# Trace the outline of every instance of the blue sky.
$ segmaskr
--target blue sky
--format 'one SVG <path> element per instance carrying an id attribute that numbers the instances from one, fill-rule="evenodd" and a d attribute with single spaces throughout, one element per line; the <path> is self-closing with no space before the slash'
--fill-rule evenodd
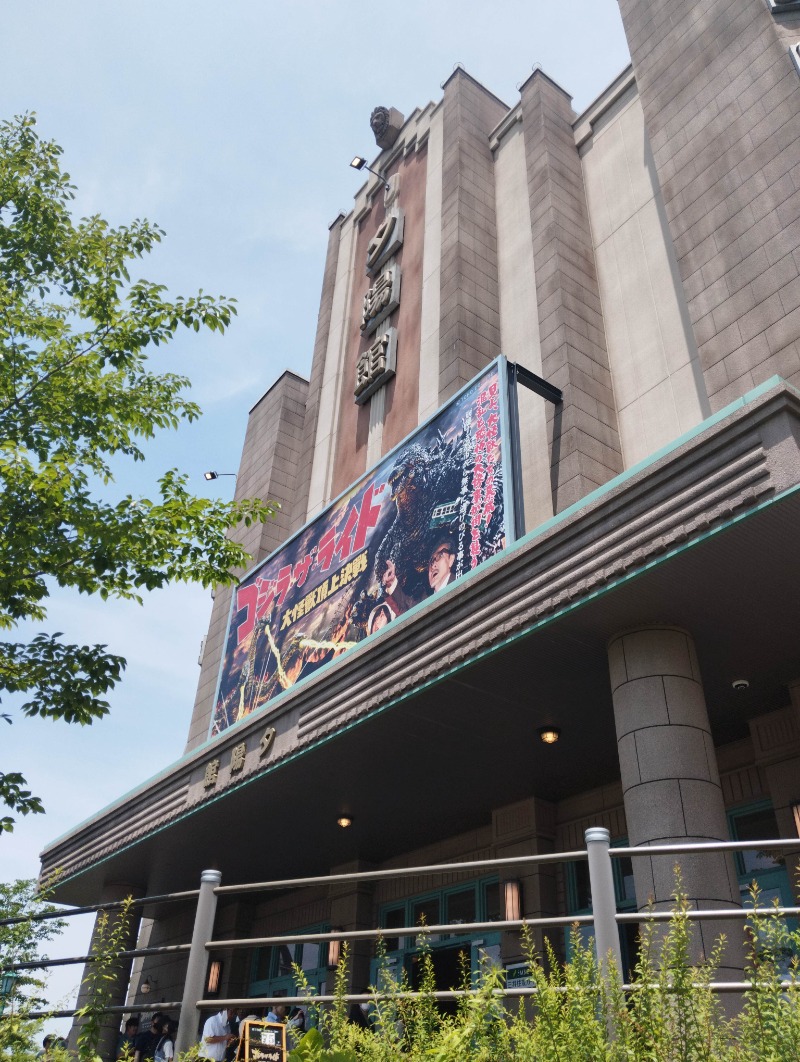
<path id="1" fill-rule="evenodd" d="M 581 111 L 629 62 L 616 0 L 573 0 L 569 5 L 533 0 L 490 6 L 482 0 L 411 0 L 381 7 L 347 0 L 231 0 L 223 5 L 203 0 L 140 1 L 133 6 L 90 0 L 4 4 L 0 92 L 4 117 L 35 110 L 41 133 L 64 146 L 63 162 L 78 187 L 77 213 L 101 213 L 114 224 L 145 216 L 166 228 L 167 237 L 141 271 L 184 295 L 202 289 L 237 297 L 240 314 L 226 336 L 186 334 L 158 356 L 156 366 L 189 375 L 205 416 L 151 444 L 147 465 L 121 471 L 121 489 L 144 492 L 170 466 L 189 473 L 196 491 L 231 495 L 233 479 L 204 483 L 203 470 L 236 471 L 248 410 L 286 367 L 309 374 L 329 223 L 347 208 L 363 178 L 347 165 L 354 154 L 375 155 L 368 117 L 378 103 L 406 113 L 440 96 L 440 86 L 458 62 L 510 105 L 518 99 L 517 89 L 537 63 L 574 96 L 575 109 Z M 13 834 L 0 837 L 3 878 L 36 876 L 42 846 L 181 755 L 198 677 L 197 654 L 210 612 L 210 595 L 199 587 L 177 586 L 150 596 L 143 608 L 64 593 L 53 599 L 48 629 L 63 630 L 70 639 L 105 643 L 130 662 L 106 720 L 86 729 L 44 720 L 19 720 L 2 731 L 0 770 L 22 770 L 47 807 L 47 815 L 22 820 Z M 77 968 L 53 975 L 51 997 L 63 1000 L 79 977 Z M 84 950 L 88 919 L 52 953 Z"/>

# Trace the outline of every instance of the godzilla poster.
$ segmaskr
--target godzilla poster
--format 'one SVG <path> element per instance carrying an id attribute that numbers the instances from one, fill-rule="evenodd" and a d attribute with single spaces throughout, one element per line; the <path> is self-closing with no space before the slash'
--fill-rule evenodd
<path id="1" fill-rule="evenodd" d="M 504 481 L 505 417 L 505 379 L 503 359 L 498 359 L 449 403 L 241 582 L 234 593 L 211 730 L 211 737 L 268 703 L 271 699 L 437 593 L 505 547 L 510 514 Z"/>

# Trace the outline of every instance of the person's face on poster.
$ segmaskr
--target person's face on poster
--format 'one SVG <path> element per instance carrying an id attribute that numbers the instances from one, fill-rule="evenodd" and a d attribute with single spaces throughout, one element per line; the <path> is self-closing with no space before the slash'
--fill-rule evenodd
<path id="1" fill-rule="evenodd" d="M 441 546 L 430 557 L 428 568 L 428 578 L 431 589 L 435 592 L 441 589 L 447 582 L 455 559 L 454 554 L 445 546 Z"/>

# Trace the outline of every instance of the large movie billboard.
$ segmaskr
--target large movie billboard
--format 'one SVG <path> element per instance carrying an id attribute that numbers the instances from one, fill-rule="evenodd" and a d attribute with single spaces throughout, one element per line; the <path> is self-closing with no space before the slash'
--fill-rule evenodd
<path id="1" fill-rule="evenodd" d="M 505 363 L 500 358 L 447 405 L 242 581 L 235 591 L 211 728 L 212 737 L 269 702 L 273 697 L 332 660 L 504 548 L 511 523 L 510 503 L 504 486 L 505 410 Z"/>

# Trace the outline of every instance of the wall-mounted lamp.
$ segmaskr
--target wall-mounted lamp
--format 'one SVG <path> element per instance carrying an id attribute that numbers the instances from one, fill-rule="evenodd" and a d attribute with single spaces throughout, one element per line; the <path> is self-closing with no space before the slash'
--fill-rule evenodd
<path id="1" fill-rule="evenodd" d="M 0 978 L 0 1014 L 1 1016 L 4 1012 L 9 1000 L 13 995 L 16 982 L 19 976 L 18 972 L 14 970 L 9 970 L 3 972 Z"/>
<path id="2" fill-rule="evenodd" d="M 231 476 L 235 478 L 238 476 L 234 473 L 220 473 L 216 471 L 207 471 L 203 474 L 205 480 L 212 481 L 224 476 Z"/>
<path id="3" fill-rule="evenodd" d="M 539 728 L 538 733 L 540 738 L 543 743 L 552 745 L 558 741 L 561 733 L 560 728 L 553 726 L 549 726 L 545 727 Z"/>
<path id="4" fill-rule="evenodd" d="M 504 894 L 504 903 L 505 921 L 511 921 L 521 920 L 522 915 L 522 898 L 521 883 L 517 881 L 506 881 L 503 886 Z"/>
<path id="5" fill-rule="evenodd" d="M 352 160 L 350 164 L 351 167 L 357 170 L 365 169 L 378 178 L 386 189 L 390 188 L 389 183 L 383 174 L 373 169 L 367 164 L 367 160 L 364 158 L 356 155 Z"/>
<path id="6" fill-rule="evenodd" d="M 207 998 L 218 995 L 220 988 L 223 965 L 222 961 L 218 960 L 214 960 L 209 964 L 206 992 Z"/>
<path id="7" fill-rule="evenodd" d="M 154 978 L 148 976 L 140 987 L 140 992 L 143 994 L 148 994 L 154 990 L 158 984 L 158 981 Z"/>
<path id="8" fill-rule="evenodd" d="M 3 972 L 0 981 L 0 1000 L 5 1000 L 13 994 L 15 984 L 20 974 L 15 970 L 8 970 Z"/>
<path id="9" fill-rule="evenodd" d="M 332 969 L 338 967 L 341 955 L 341 941 L 337 939 L 328 941 L 328 949 L 327 966 Z M 333 931 L 339 931 L 337 928 Z"/>
<path id="10" fill-rule="evenodd" d="M 792 804 L 792 810 L 794 818 L 795 827 L 798 837 L 800 837 L 800 802 Z"/>
<path id="11" fill-rule="evenodd" d="M 337 823 L 340 827 L 344 829 L 349 828 L 352 824 L 352 818 L 343 815 L 337 819 Z"/>

